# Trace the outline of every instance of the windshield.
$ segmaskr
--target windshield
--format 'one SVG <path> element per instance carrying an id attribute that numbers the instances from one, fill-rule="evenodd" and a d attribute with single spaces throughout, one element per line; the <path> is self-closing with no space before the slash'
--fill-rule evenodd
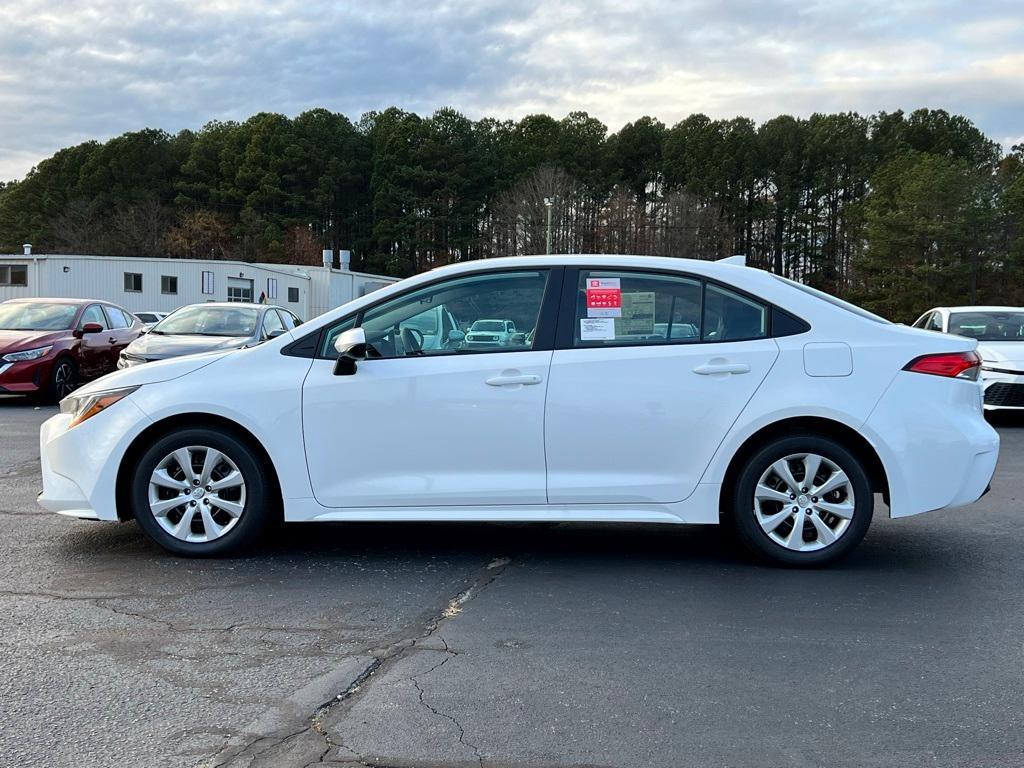
<path id="1" fill-rule="evenodd" d="M 501 321 L 494 321 L 482 320 L 474 322 L 471 328 L 472 331 L 499 332 L 505 332 L 505 323 Z"/>
<path id="2" fill-rule="evenodd" d="M 1024 312 L 1010 311 L 1003 312 L 996 311 L 992 312 L 959 312 L 950 314 L 949 333 L 964 336 L 982 341 L 995 341 L 1018 342 L 1024 341 Z"/>
<path id="3" fill-rule="evenodd" d="M 71 328 L 78 308 L 75 304 L 50 304 L 30 302 L 11 302 L 0 304 L 0 330 L 62 330 Z"/>
<path id="4" fill-rule="evenodd" d="M 201 305 L 194 305 L 177 311 L 160 322 L 154 328 L 152 333 L 235 337 L 247 337 L 254 335 L 259 313 L 256 308 L 212 307 Z"/>

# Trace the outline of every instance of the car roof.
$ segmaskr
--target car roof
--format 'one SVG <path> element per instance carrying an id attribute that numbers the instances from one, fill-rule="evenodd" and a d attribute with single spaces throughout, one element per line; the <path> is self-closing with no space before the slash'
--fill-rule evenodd
<path id="1" fill-rule="evenodd" d="M 9 299 L 4 303 L 37 303 L 60 304 L 83 305 L 96 303 L 107 304 L 114 304 L 106 300 L 92 299 L 85 299 L 61 297 L 48 298 L 46 297 L 25 297 L 23 298 L 15 298 Z"/>
<path id="2" fill-rule="evenodd" d="M 264 304 L 249 302 L 199 302 L 188 306 L 197 306 L 221 308 L 232 308 L 267 309 L 271 308 L 280 309 L 284 308 L 277 305 Z"/>
<path id="3" fill-rule="evenodd" d="M 961 306 L 937 307 L 927 311 L 964 312 L 990 312 L 1013 311 L 1024 311 L 1024 307 L 1016 306 L 980 305 L 963 305 Z"/>

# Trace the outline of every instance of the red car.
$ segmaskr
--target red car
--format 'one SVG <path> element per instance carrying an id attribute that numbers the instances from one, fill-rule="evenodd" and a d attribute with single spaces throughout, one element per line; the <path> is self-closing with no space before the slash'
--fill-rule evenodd
<path id="1" fill-rule="evenodd" d="M 120 307 L 103 301 L 53 298 L 11 299 L 0 303 L 0 393 L 36 394 L 51 400 L 60 400 L 81 383 L 115 370 L 121 350 L 141 334 L 143 325 L 134 315 Z"/>

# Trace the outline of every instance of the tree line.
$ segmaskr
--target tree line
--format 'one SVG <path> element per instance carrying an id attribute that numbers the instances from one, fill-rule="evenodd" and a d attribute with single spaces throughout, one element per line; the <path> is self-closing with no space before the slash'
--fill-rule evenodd
<path id="1" fill-rule="evenodd" d="M 516 121 L 487 118 L 474 121 L 449 108 L 426 117 L 392 108 L 363 115 L 358 121 L 318 108 L 293 118 L 262 112 L 243 122 L 211 122 L 198 131 L 143 130 L 63 149 L 40 163 L 22 180 L 0 184 L 0 252 L 17 252 L 28 241 L 40 252 L 235 259 L 317 264 L 323 247 L 351 249 L 354 268 L 404 277 L 449 262 L 545 252 L 549 212 L 553 252 L 630 253 L 709 259 L 745 253 L 749 263 L 841 295 L 897 320 L 912 320 L 927 306 L 971 302 L 1024 304 L 1024 146 L 1006 153 L 964 117 L 925 108 L 911 113 L 783 115 L 759 124 L 744 117 L 718 121 L 696 113 L 671 127 L 645 116 L 614 132 L 584 112 L 558 119 L 538 113 Z"/>

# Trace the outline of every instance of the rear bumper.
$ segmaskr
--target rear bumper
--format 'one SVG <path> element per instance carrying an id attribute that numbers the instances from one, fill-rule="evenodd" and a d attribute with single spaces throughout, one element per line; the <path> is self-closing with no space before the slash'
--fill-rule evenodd
<path id="1" fill-rule="evenodd" d="M 980 383 L 955 380 L 909 372 L 900 372 L 863 426 L 864 435 L 876 446 L 885 468 L 889 483 L 891 517 L 902 517 L 944 508 L 962 506 L 975 502 L 984 494 L 992 479 L 998 459 L 1000 442 L 998 433 L 984 420 Z"/>

